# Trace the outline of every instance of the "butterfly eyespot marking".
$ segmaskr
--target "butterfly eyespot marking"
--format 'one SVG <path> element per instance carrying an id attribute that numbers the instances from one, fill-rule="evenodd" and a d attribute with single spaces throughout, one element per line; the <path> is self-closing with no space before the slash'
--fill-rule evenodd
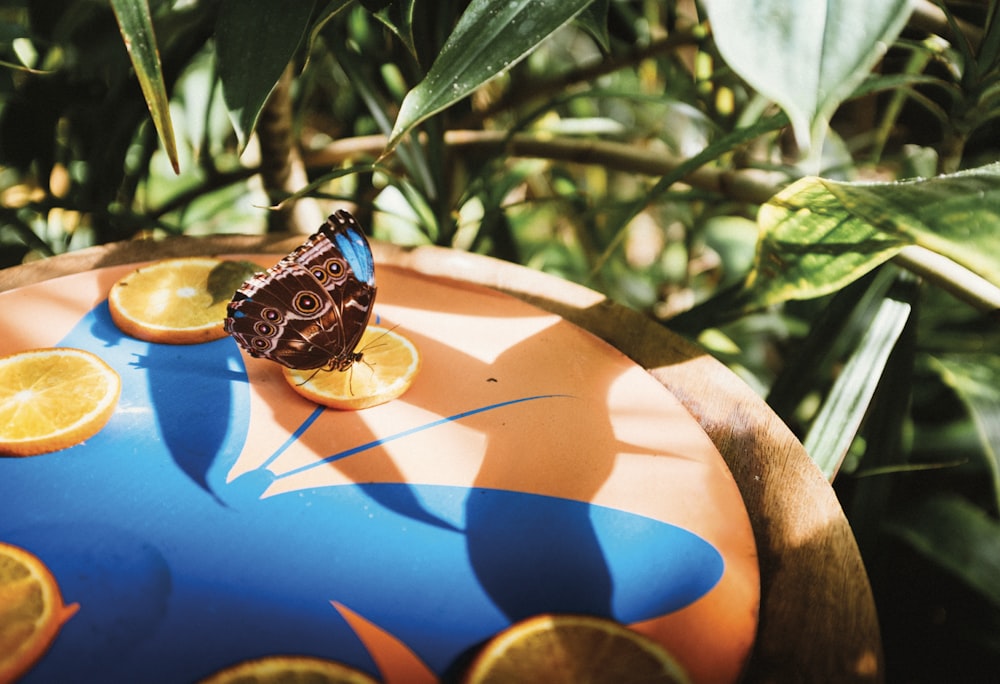
<path id="1" fill-rule="evenodd" d="M 313 294 L 309 292 L 300 292 L 295 295 L 292 305 L 297 312 L 305 315 L 312 314 L 320 308 L 320 300 Z"/>
<path id="2" fill-rule="evenodd" d="M 268 321 L 277 323 L 283 321 L 283 315 L 278 309 L 272 308 L 265 308 L 261 313 L 261 317 Z"/>
<path id="3" fill-rule="evenodd" d="M 265 321 L 258 321 L 254 323 L 254 331 L 259 335 L 266 337 L 273 336 L 277 331 L 277 327 Z"/>
<path id="4" fill-rule="evenodd" d="M 326 271 L 335 279 L 341 278 L 345 272 L 344 264 L 342 261 L 335 259 L 329 259 L 325 265 Z"/>
<path id="5" fill-rule="evenodd" d="M 253 348 L 258 351 L 263 351 L 268 350 L 271 346 L 271 342 L 269 339 L 261 337 L 256 337 L 251 340 Z"/>

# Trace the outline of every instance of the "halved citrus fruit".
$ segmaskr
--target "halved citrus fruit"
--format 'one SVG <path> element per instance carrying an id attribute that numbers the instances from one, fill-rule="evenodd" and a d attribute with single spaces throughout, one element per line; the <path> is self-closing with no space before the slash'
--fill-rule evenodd
<path id="1" fill-rule="evenodd" d="M 12 682 L 32 667 L 48 648 L 62 626 L 78 609 L 78 604 L 64 605 L 57 582 L 42 561 L 30 552 L 15 546 L 0 542 L 0 683 Z"/>
<path id="2" fill-rule="evenodd" d="M 0 358 L 0 454 L 23 456 L 41 454 L 75 445 L 91 437 L 104 427 L 117 406 L 121 384 L 118 373 L 93 353 L 73 348 L 50 348 L 25 351 Z"/>
<path id="3" fill-rule="evenodd" d="M 363 354 L 363 358 L 346 371 L 332 370 L 303 370 L 284 368 L 284 377 L 298 393 L 315 402 L 332 408 L 344 410 L 358 410 L 388 402 L 402 395 L 412 384 L 420 368 L 421 358 L 419 352 L 411 341 L 396 331 L 377 326 L 368 326 L 356 348 Z"/>
<path id="4" fill-rule="evenodd" d="M 671 655 L 660 644 L 611 619 L 582 615 L 560 614 L 544 614 L 518 622 L 492 638 L 475 658 L 464 679 L 466 684 L 513 684 L 523 682 L 536 682 L 588 684 L 630 682 L 687 684 L 690 680 Z"/>
<path id="5" fill-rule="evenodd" d="M 218 672 L 203 680 L 201 684 L 253 684 L 257 683 L 306 684 L 377 684 L 377 680 L 361 671 L 337 662 L 308 656 L 287 656 L 277 655 L 242 662 Z"/>
<path id="6" fill-rule="evenodd" d="M 117 281 L 110 290 L 108 300 L 111 317 L 122 332 L 144 341 L 172 344 L 195 344 L 223 338 L 226 334 L 223 326 L 226 315 L 226 308 L 238 286 L 259 267 L 244 262 L 226 261 L 209 257 L 183 257 L 162 260 L 139 268 Z"/>

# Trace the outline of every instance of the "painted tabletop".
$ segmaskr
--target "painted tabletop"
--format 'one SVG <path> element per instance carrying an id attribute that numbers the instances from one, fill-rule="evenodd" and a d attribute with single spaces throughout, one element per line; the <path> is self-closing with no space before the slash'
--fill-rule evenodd
<path id="1" fill-rule="evenodd" d="M 699 681 L 734 681 L 753 647 L 760 593 L 756 551 L 749 520 L 734 479 L 705 431 L 668 389 L 616 349 L 552 313 L 484 287 L 382 264 L 374 318 L 413 340 L 422 355 L 422 370 L 401 399 L 356 413 L 322 409 L 295 394 L 272 362 L 249 358 L 230 338 L 199 345 L 155 345 L 126 337 L 110 321 L 105 298 L 112 283 L 136 267 L 131 263 L 62 277 L 0 293 L 0 354 L 47 346 L 70 346 L 94 351 L 120 373 L 124 385 L 118 409 L 104 430 L 82 445 L 37 457 L 0 459 L 0 540 L 26 547 L 52 570 L 67 601 L 81 604 L 45 657 L 23 681 L 98 681 L 195 681 L 239 660 L 275 653 L 313 654 L 357 666 L 389 682 L 429 681 L 454 669 L 471 650 L 513 621 L 542 612 L 575 612 L 611 616 L 663 642 Z M 278 255 L 242 255 L 264 266 Z"/>

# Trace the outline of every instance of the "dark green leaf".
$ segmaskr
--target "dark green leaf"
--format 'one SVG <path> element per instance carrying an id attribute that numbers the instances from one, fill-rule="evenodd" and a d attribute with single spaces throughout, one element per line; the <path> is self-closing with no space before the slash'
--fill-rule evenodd
<path id="1" fill-rule="evenodd" d="M 924 501 L 912 512 L 886 524 L 890 533 L 904 540 L 916 550 L 967 584 L 996 606 L 1000 608 L 1000 524 L 967 501 L 951 495 L 939 495 Z"/>
<path id="2" fill-rule="evenodd" d="M 400 0 L 389 5 L 376 12 L 374 16 L 389 28 L 403 43 L 409 52 L 416 57 L 417 50 L 413 33 L 414 28 L 413 23 L 415 4 L 415 0 Z"/>
<path id="3" fill-rule="evenodd" d="M 577 16 L 576 21 L 598 44 L 605 53 L 610 52 L 610 38 L 608 28 L 608 16 L 610 0 L 595 0 Z"/>
<path id="4" fill-rule="evenodd" d="M 123 39 L 156 129 L 173 168 L 175 172 L 179 172 L 179 163 L 166 90 L 149 7 L 147 0 L 110 0 Z"/>
<path id="5" fill-rule="evenodd" d="M 472 0 L 423 80 L 409 92 L 403 101 L 390 138 L 388 149 L 393 148 L 412 127 L 470 94 L 476 89 L 522 59 L 547 36 L 573 18 L 589 4 L 591 0 Z"/>
<path id="6" fill-rule="evenodd" d="M 241 149 L 245 147 L 268 97 L 308 31 L 314 3 L 300 1 L 281 3 L 270 0 L 224 0 L 221 5 L 216 28 L 216 49 L 224 97 Z"/>
<path id="7" fill-rule="evenodd" d="M 937 357 L 934 362 L 941 372 L 943 380 L 952 387 L 969 410 L 983 446 L 988 467 L 993 477 L 993 486 L 998 508 L 1000 511 L 1000 357 L 995 353 L 952 355 Z"/>
<path id="8" fill-rule="evenodd" d="M 212 296 L 213 304 L 231 299 L 236 290 L 249 278 L 257 272 L 262 271 L 261 267 L 254 263 L 246 261 L 232 261 L 228 260 L 222 262 L 210 271 L 207 281 L 207 289 Z"/>

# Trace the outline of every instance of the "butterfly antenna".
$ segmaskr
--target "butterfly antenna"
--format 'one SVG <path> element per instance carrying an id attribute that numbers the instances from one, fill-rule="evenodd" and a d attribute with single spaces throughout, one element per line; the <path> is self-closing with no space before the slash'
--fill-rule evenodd
<path id="1" fill-rule="evenodd" d="M 308 377 L 300 383 L 297 383 L 297 386 L 302 386 L 306 384 L 312 380 L 323 368 L 319 367 L 314 370 Z"/>
<path id="2" fill-rule="evenodd" d="M 399 327 L 399 323 L 389 328 L 367 343 L 359 351 L 363 354 L 367 350 L 371 348 L 379 346 L 378 341 L 383 337 L 394 330 Z M 370 367 L 371 369 L 371 364 L 366 363 Z"/>

